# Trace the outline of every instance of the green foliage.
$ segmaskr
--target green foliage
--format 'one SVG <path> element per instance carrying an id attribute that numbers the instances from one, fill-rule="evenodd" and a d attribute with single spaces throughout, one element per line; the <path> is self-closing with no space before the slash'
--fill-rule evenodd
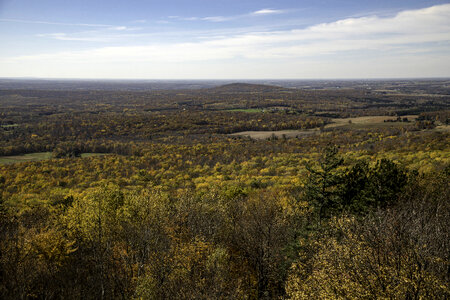
<path id="1" fill-rule="evenodd" d="M 317 297 L 331 299 L 341 298 L 350 299 L 368 298 L 373 299 L 419 299 L 423 298 L 436 299 L 447 299 L 450 294 L 448 279 L 449 227 L 448 176 L 444 179 L 440 173 L 437 177 L 431 176 L 410 186 L 397 204 L 386 209 L 378 210 L 373 214 L 361 219 L 345 214 L 332 219 L 324 232 L 308 241 L 312 254 L 307 260 L 300 260 L 293 265 L 286 286 L 288 296 L 293 299 L 309 299 Z"/>
<path id="2" fill-rule="evenodd" d="M 390 204 L 393 204 L 407 182 L 408 178 L 406 171 L 390 160 L 384 159 L 378 161 L 375 167 L 370 170 L 368 177 L 370 186 L 369 190 L 375 206 L 379 206 L 383 207 Z"/>
<path id="3" fill-rule="evenodd" d="M 63 158 L 68 157 L 66 158 L 75 157 L 81 157 L 82 152 L 80 149 L 76 148 L 69 144 L 61 144 L 63 145 L 59 145 L 53 150 L 52 157 L 55 158 Z"/>
<path id="4" fill-rule="evenodd" d="M 325 150 L 323 155 L 319 161 L 318 167 L 314 169 L 310 166 L 306 166 L 309 172 L 309 176 L 306 188 L 306 196 L 317 212 L 319 224 L 323 218 L 331 217 L 329 216 L 337 211 L 342 210 L 342 202 L 340 197 L 342 181 L 342 171 L 338 169 L 343 163 L 343 159 L 338 156 L 338 148 L 330 146 L 324 149 Z"/>
<path id="5" fill-rule="evenodd" d="M 370 184 L 369 176 L 370 168 L 368 162 L 360 159 L 357 163 L 347 170 L 344 176 L 344 183 L 341 196 L 343 200 L 343 204 L 346 209 L 353 212 L 365 212 L 372 205 L 371 201 Z"/>
<path id="6" fill-rule="evenodd" d="M 314 168 L 307 166 L 309 173 L 309 178 L 306 187 L 305 195 L 316 211 L 320 223 L 322 219 L 330 217 L 344 211 L 355 213 L 366 213 L 371 209 L 388 206 L 394 204 L 408 181 L 408 175 L 406 170 L 390 160 L 386 159 L 378 160 L 374 166 L 370 167 L 368 162 L 363 160 L 357 161 L 353 166 L 347 167 L 343 167 L 344 160 L 339 156 L 337 148 L 333 147 L 328 147 L 319 161 L 318 167 Z"/>

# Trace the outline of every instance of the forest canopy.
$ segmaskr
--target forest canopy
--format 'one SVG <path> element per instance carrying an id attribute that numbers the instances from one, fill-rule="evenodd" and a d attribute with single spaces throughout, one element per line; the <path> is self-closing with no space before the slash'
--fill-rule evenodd
<path id="1" fill-rule="evenodd" d="M 82 298 L 123 299 L 358 299 L 362 298 L 449 299 L 450 208 L 449 204 L 450 162 L 449 133 L 450 99 L 448 86 L 441 82 L 374 82 L 345 83 L 345 89 L 328 88 L 329 82 L 315 89 L 246 84 L 232 84 L 213 88 L 145 91 L 55 88 L 3 88 L 0 94 L 0 299 L 78 299 Z"/>

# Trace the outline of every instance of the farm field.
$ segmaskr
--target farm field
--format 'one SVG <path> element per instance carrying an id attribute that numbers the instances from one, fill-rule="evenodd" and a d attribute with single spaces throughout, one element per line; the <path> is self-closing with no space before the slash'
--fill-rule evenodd
<path id="1" fill-rule="evenodd" d="M 1 156 L 0 159 L 0 164 L 8 164 L 26 162 L 32 162 L 51 159 L 52 157 L 52 153 L 50 152 L 43 152 L 39 153 L 30 153 L 21 155 L 5 156 Z M 99 156 L 106 155 L 103 153 L 83 153 L 79 156 L 83 158 L 86 157 Z"/>
<path id="2" fill-rule="evenodd" d="M 342 118 L 332 118 L 332 124 L 327 124 L 326 127 L 330 128 L 332 127 L 341 126 L 349 124 L 356 124 L 371 125 L 389 123 L 403 123 L 401 122 L 395 122 L 398 118 L 397 116 L 362 116 L 364 117 Z M 399 117 L 403 120 L 404 118 L 408 122 L 414 122 L 418 117 L 418 115 L 406 115 Z M 385 122 L 387 121 L 393 121 L 391 122 Z"/>
<path id="3" fill-rule="evenodd" d="M 32 153 L 20 155 L 8 156 L 1 156 L 0 159 L 0 164 L 8 164 L 20 162 L 28 162 L 44 160 L 52 158 L 51 157 L 51 152 L 43 152 L 39 153 Z"/>
<path id="4" fill-rule="evenodd" d="M 331 123 L 324 126 L 323 129 L 335 128 L 338 127 L 366 129 L 376 127 L 401 127 L 409 124 L 406 122 L 392 122 L 398 119 L 394 116 L 363 116 L 365 117 L 341 118 L 335 118 L 331 119 Z M 275 137 L 278 138 L 298 138 L 310 135 L 319 134 L 320 128 L 313 128 L 315 129 L 299 130 L 291 130 L 269 131 L 248 131 L 233 133 L 232 136 L 247 136 L 256 139 L 266 139 Z M 417 119 L 418 115 L 406 115 L 401 118 L 406 118 L 410 123 Z M 446 130 L 447 126 L 441 126 L 438 130 Z M 390 120 L 391 122 L 385 122 Z"/>

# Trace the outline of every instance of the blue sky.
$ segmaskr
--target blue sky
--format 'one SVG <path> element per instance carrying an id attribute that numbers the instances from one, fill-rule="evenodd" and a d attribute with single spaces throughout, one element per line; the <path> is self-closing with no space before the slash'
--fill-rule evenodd
<path id="1" fill-rule="evenodd" d="M 341 0 L 277 0 L 232 0 L 226 1 L 204 0 L 183 1 L 179 0 L 153 1 L 38 0 L 0 0 L 0 77 L 91 78 L 201 79 L 232 79 L 375 78 L 416 77 L 450 77 L 450 1 L 390 0 L 369 1 Z"/>

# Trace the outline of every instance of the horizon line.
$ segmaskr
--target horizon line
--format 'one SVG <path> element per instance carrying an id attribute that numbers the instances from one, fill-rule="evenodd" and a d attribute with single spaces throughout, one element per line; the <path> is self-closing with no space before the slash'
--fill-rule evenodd
<path id="1" fill-rule="evenodd" d="M 24 76 L 12 77 L 0 76 L 0 80 L 6 80 L 4 79 L 15 80 L 45 80 L 52 81 L 63 80 L 98 81 L 234 81 L 249 80 L 253 81 L 268 80 L 278 81 L 295 80 L 301 81 L 304 80 L 318 80 L 316 81 L 325 80 L 394 80 L 425 80 L 448 79 L 450 80 L 450 76 L 440 76 L 418 77 L 354 77 L 332 78 L 333 77 L 325 78 L 313 78 L 315 77 L 307 78 L 207 78 L 170 78 L 172 79 L 164 78 L 92 78 L 70 77 L 30 77 Z"/>

